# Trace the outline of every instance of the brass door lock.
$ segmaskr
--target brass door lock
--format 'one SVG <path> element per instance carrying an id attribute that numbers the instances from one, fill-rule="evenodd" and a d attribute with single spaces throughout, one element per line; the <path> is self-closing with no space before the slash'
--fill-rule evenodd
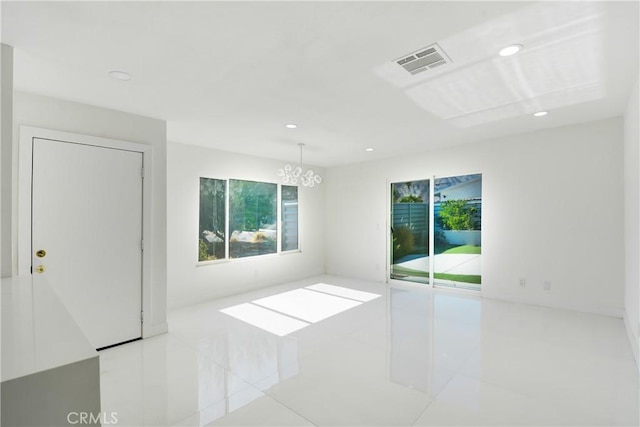
<path id="1" fill-rule="evenodd" d="M 41 274 L 45 272 L 45 267 L 42 265 L 37 265 L 35 269 L 37 273 Z"/>
<path id="2" fill-rule="evenodd" d="M 40 258 L 42 258 L 46 256 L 46 251 L 42 249 L 37 251 L 36 252 L 36 256 Z"/>

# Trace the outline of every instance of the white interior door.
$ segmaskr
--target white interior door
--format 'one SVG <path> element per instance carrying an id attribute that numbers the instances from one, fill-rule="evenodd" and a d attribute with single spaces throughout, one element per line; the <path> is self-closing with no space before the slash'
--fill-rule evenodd
<path id="1" fill-rule="evenodd" d="M 48 281 L 94 347 L 98 349 L 141 337 L 142 271 L 142 177 L 143 157 L 142 153 L 111 148 L 33 138 L 32 212 L 32 263 L 34 286 L 40 281 Z"/>

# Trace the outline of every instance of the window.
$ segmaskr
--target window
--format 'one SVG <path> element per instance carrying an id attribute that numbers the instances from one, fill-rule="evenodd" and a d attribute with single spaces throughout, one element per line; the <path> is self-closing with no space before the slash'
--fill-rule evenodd
<path id="1" fill-rule="evenodd" d="M 273 253 L 277 252 L 277 185 L 268 183 L 238 180 L 229 180 L 229 228 L 230 232 L 229 247 L 230 258 L 238 258 Z"/>
<path id="2" fill-rule="evenodd" d="M 283 251 L 297 250 L 299 248 L 298 229 L 298 187 L 294 186 L 287 186 L 283 185 L 281 188 L 281 222 L 282 226 L 281 249 Z"/>
<path id="3" fill-rule="evenodd" d="M 226 222 L 226 181 L 224 180 L 205 178 L 200 178 L 200 202 L 199 225 L 199 261 L 206 261 L 226 258 L 225 238 Z"/>
<path id="4" fill-rule="evenodd" d="M 278 193 L 278 184 L 234 179 L 215 179 L 201 177 L 200 182 L 199 240 L 198 262 L 203 262 L 224 259 L 241 258 L 287 251 L 299 250 L 299 231 L 298 186 L 282 185 Z M 281 224 L 281 234 L 278 229 L 278 220 Z"/>

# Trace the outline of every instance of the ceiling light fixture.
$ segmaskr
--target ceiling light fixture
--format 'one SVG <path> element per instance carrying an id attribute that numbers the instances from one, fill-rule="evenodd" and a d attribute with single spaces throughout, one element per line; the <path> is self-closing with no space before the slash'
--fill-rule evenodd
<path id="1" fill-rule="evenodd" d="M 115 79 L 123 81 L 127 81 L 131 80 L 131 76 L 129 73 L 122 71 L 109 71 L 109 76 Z"/>
<path id="2" fill-rule="evenodd" d="M 506 47 L 500 50 L 499 55 L 504 57 L 511 56 L 519 52 L 523 47 L 523 46 L 519 44 L 515 44 Z"/>
<path id="3" fill-rule="evenodd" d="M 541 111 L 537 112 L 533 114 L 535 117 L 539 117 L 547 115 L 549 113 L 546 111 Z"/>
<path id="4" fill-rule="evenodd" d="M 285 127 L 289 129 L 294 129 L 298 127 L 296 124 L 286 124 Z"/>
<path id="5" fill-rule="evenodd" d="M 373 152 L 374 150 L 374 148 L 366 148 L 365 151 L 368 152 Z"/>
<path id="6" fill-rule="evenodd" d="M 278 169 L 277 175 L 281 177 L 283 184 L 288 184 L 297 185 L 299 179 L 304 187 L 313 187 L 317 184 L 322 184 L 322 177 L 314 173 L 314 171 L 310 169 L 303 173 L 302 164 L 302 151 L 305 144 L 303 143 L 298 143 L 300 150 L 300 162 L 299 166 L 294 167 L 287 163 L 282 169 Z"/>

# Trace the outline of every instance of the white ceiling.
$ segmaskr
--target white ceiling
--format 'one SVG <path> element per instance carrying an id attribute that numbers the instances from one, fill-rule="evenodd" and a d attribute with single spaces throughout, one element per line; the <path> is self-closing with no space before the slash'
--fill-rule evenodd
<path id="1" fill-rule="evenodd" d="M 297 160 L 299 142 L 305 143 L 304 163 L 329 166 L 396 156 L 534 130 L 617 116 L 623 112 L 632 85 L 638 77 L 638 2 L 481 2 L 433 1 L 415 2 L 12 2 L 2 1 L 2 42 L 15 47 L 15 85 L 17 89 L 168 120 L 168 140 L 285 160 Z M 395 59 L 437 42 L 453 63 L 412 77 L 394 63 Z M 496 56 L 499 49 L 514 42 L 525 45 L 520 54 L 506 58 Z M 134 77 L 127 83 L 108 78 L 111 70 L 125 70 Z M 547 117 L 533 118 L 532 112 L 549 109 Z M 298 123 L 298 129 L 285 129 L 287 123 Z"/>

